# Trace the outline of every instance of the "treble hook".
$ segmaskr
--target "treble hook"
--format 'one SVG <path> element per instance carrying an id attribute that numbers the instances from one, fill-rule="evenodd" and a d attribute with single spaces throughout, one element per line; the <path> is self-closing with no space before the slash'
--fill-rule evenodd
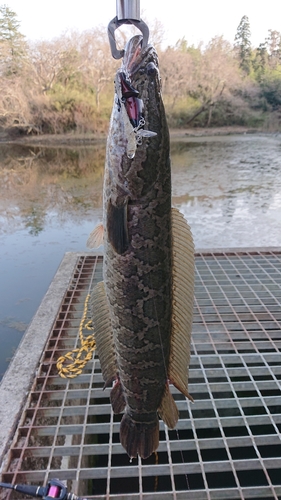
<path id="1" fill-rule="evenodd" d="M 116 8 L 117 14 L 115 18 L 109 23 L 108 28 L 108 35 L 112 54 L 113 58 L 118 59 L 122 58 L 124 55 L 124 50 L 118 50 L 116 45 L 115 34 L 115 30 L 119 28 L 122 24 L 131 24 L 137 27 L 141 32 L 143 36 L 143 40 L 142 47 L 146 47 L 148 43 L 149 33 L 148 27 L 140 17 L 140 0 L 116 0 Z"/>

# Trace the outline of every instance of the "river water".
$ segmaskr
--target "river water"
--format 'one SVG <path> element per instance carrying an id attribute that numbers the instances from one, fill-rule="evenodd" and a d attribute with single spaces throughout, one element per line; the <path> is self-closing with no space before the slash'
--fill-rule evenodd
<path id="1" fill-rule="evenodd" d="M 3 374 L 26 328 L 37 309 L 66 251 L 87 251 L 86 244 L 88 235 L 102 217 L 102 182 L 105 154 L 105 144 L 95 146 L 70 148 L 49 148 L 28 146 L 0 145 L 0 243 L 1 247 L 0 272 L 0 376 Z M 211 248 L 281 246 L 281 136 L 259 135 L 228 136 L 187 138 L 171 142 L 173 204 L 183 212 L 192 229 L 196 248 Z"/>

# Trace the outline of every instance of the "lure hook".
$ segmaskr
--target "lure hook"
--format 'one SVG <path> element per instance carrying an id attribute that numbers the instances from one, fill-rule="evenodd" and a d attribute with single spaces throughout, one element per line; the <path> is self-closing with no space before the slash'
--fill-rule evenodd
<path id="1" fill-rule="evenodd" d="M 143 41 L 142 45 L 144 49 L 148 45 L 149 32 L 149 28 L 140 17 L 140 0 L 116 0 L 116 11 L 117 13 L 116 17 L 111 20 L 108 26 L 108 34 L 111 51 L 113 58 L 117 59 L 121 59 L 124 55 L 124 49 L 118 50 L 116 45 L 115 32 L 121 25 L 126 24 L 131 24 L 137 27 L 141 32 L 143 36 Z"/>

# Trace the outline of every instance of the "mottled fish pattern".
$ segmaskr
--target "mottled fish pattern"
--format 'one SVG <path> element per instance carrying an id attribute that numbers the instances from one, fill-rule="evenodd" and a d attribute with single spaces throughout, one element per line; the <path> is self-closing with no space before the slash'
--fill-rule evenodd
<path id="1" fill-rule="evenodd" d="M 92 294 L 92 312 L 98 353 L 105 385 L 111 388 L 111 404 L 115 413 L 124 412 L 120 426 L 120 441 L 130 457 L 148 458 L 159 446 L 159 416 L 172 429 L 178 421 L 178 410 L 169 389 L 169 383 L 173 384 L 190 399 L 187 388 L 193 303 L 194 273 L 194 248 L 190 230 L 183 216 L 175 209 L 171 209 L 171 181 L 169 135 L 161 93 L 157 54 L 152 46 L 142 47 L 142 36 L 135 36 L 128 42 L 122 66 L 117 72 L 115 80 L 115 94 L 108 138 L 104 184 L 104 214 L 103 227 L 99 225 L 89 238 L 89 246 L 97 246 L 104 240 L 104 281 L 97 285 Z"/>

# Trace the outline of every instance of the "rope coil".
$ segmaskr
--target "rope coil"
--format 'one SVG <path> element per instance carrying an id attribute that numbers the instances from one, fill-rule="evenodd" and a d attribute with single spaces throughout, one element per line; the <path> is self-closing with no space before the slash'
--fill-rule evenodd
<path id="1" fill-rule="evenodd" d="M 88 361 L 92 359 L 94 350 L 96 349 L 96 345 L 94 337 L 94 334 L 91 334 L 84 338 L 83 330 L 93 330 L 92 321 L 87 318 L 88 308 L 88 303 L 90 298 L 90 294 L 88 294 L 85 300 L 83 313 L 82 318 L 80 322 L 79 329 L 79 335 L 80 347 L 76 348 L 64 355 L 59 357 L 56 364 L 59 376 L 63 378 L 74 378 L 82 373 L 83 370 Z"/>

